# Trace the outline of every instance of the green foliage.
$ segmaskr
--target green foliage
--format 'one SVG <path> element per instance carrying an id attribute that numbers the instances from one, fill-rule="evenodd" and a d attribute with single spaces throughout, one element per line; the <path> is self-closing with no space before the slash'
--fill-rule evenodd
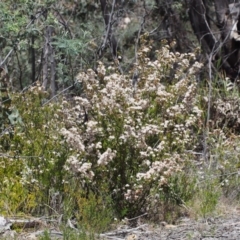
<path id="1" fill-rule="evenodd" d="M 113 218 L 113 212 L 112 207 L 109 201 L 110 200 L 104 199 L 92 193 L 90 193 L 86 196 L 82 196 L 81 192 L 79 192 L 76 196 L 77 206 L 78 204 L 78 210 L 76 216 L 79 226 L 84 229 L 88 232 L 96 233 L 100 233 L 105 231 L 109 229 L 110 223 L 112 222 Z"/>
<path id="2" fill-rule="evenodd" d="M 85 27 L 88 23 L 81 23 L 82 27 L 79 29 L 79 22 L 75 14 L 69 22 L 65 22 L 64 18 L 73 8 L 77 4 L 73 1 L 61 2 L 55 0 L 47 1 L 42 0 L 37 2 L 29 1 L 21 1 L 21 3 L 12 1 L 4 1 L 0 3 L 0 18 L 1 20 L 0 41 L 2 61 L 7 54 L 11 52 L 11 64 L 8 65 L 8 72 L 14 86 L 17 89 L 26 87 L 33 81 L 32 77 L 35 73 L 35 80 L 42 80 L 41 70 L 46 62 L 49 54 L 42 48 L 47 40 L 53 46 L 55 53 L 56 76 L 59 76 L 59 87 L 64 87 L 73 83 L 73 77 L 77 73 L 79 65 L 89 65 L 92 59 L 89 53 L 93 56 L 93 52 L 87 46 L 87 42 L 92 38 L 92 34 L 97 32 L 92 22 L 91 28 Z M 52 26 L 52 33 L 49 39 L 46 39 L 46 28 Z M 87 9 L 91 4 L 89 3 L 80 10 Z M 82 29 L 91 29 L 91 33 L 84 30 Z M 43 56 L 43 51 L 48 54 Z"/>
<path id="3" fill-rule="evenodd" d="M 9 115 L 8 113 L 8 118 L 10 122 L 10 124 L 14 125 L 19 124 L 19 125 L 23 125 L 23 123 L 20 115 L 18 110 L 17 109 L 13 109 Z"/>
<path id="4" fill-rule="evenodd" d="M 190 162 L 187 166 L 188 170 L 175 174 L 169 179 L 168 183 L 160 188 L 152 189 L 151 193 L 147 200 L 148 209 L 147 210 L 148 214 L 148 218 L 152 221 L 157 222 L 164 220 L 170 223 L 175 223 L 180 216 L 184 215 L 188 215 L 189 211 L 188 206 L 191 205 L 191 202 L 198 193 L 197 184 L 197 176 L 195 168 Z"/>
<path id="5" fill-rule="evenodd" d="M 210 216 L 210 215 L 214 214 L 214 212 L 217 208 L 221 194 L 221 186 L 218 181 L 218 180 L 213 177 L 210 175 L 206 175 L 204 179 L 197 185 L 196 193 L 190 204 L 190 205 L 192 209 L 192 213 L 197 217 L 205 218 Z"/>
<path id="6" fill-rule="evenodd" d="M 2 181 L 0 202 L 4 201 L 7 206 L 1 205 L 1 211 L 10 211 L 14 213 L 20 211 L 26 212 L 33 211 L 41 212 L 45 209 L 44 204 L 58 209 L 59 205 L 53 206 L 51 192 L 62 191 L 62 179 L 64 174 L 63 167 L 68 149 L 61 142 L 58 133 L 59 126 L 55 125 L 57 119 L 55 113 L 58 109 L 53 105 L 42 107 L 41 105 L 45 95 L 37 86 L 24 94 L 13 97 L 13 104 L 19 112 L 22 118 L 22 122 L 17 122 L 11 135 L 7 133 L 1 137 L 1 170 L 0 172 Z M 8 196 L 7 202 L 4 196 Z"/>
<path id="7" fill-rule="evenodd" d="M 94 234 L 103 232 L 109 229 L 111 223 L 114 217 L 114 211 L 112 203 L 110 196 L 108 196 L 103 192 L 101 192 L 101 196 L 95 194 L 91 190 L 87 191 L 83 188 L 84 182 L 74 180 L 70 180 L 64 184 L 64 190 L 66 197 L 64 203 L 64 208 L 65 216 L 66 220 L 72 218 L 72 217 L 76 218 L 79 227 L 82 231 Z"/>
<path id="8" fill-rule="evenodd" d="M 99 239 L 96 236 L 96 235 L 90 233 L 90 234 L 82 230 L 80 232 L 75 230 L 69 229 L 71 228 L 63 228 L 63 238 L 67 240 L 92 240 Z"/>
<path id="9" fill-rule="evenodd" d="M 81 52 L 86 48 L 86 43 L 80 41 L 84 39 L 69 39 L 60 38 L 55 40 L 57 41 L 52 44 L 55 45 L 57 49 L 63 50 L 63 53 L 66 53 L 67 55 L 74 56 L 78 55 Z M 85 37 L 87 33 L 83 32 L 83 38 L 85 38 Z"/>
<path id="10" fill-rule="evenodd" d="M 209 215 L 207 214 L 212 214 L 212 213 L 216 208 L 216 206 L 219 200 L 220 192 L 216 191 L 216 186 L 213 184 L 215 183 L 212 183 L 205 186 L 204 190 L 200 191 L 200 193 L 199 197 L 202 196 L 202 200 L 200 203 L 200 214 L 202 214 L 202 217 L 206 217 L 205 218 Z"/>
<path id="11" fill-rule="evenodd" d="M 203 82 L 201 86 L 198 90 L 200 95 L 203 96 L 201 103 L 202 109 L 206 109 L 204 112 L 204 118 L 210 117 L 206 127 L 200 129 L 206 137 L 203 141 L 205 141 L 204 145 L 207 147 L 207 152 L 199 157 L 200 167 L 196 168 L 196 175 L 199 179 L 197 182 L 195 189 L 196 194 L 189 203 L 195 216 L 206 217 L 213 214 L 217 211 L 221 211 L 222 210 L 217 208 L 220 201 L 220 197 L 224 197 L 231 204 L 239 200 L 239 195 L 239 179 L 238 175 L 239 161 L 239 126 L 238 122 L 239 110 L 239 92 L 235 85 L 227 79 L 222 76 L 216 79 L 216 82 L 211 82 L 212 91 L 209 97 L 209 81 L 206 88 Z M 206 111 L 209 107 L 210 112 Z"/>
<path id="12" fill-rule="evenodd" d="M 39 240 L 51 240 L 51 237 L 48 231 L 44 231 L 43 235 L 39 237 Z"/>

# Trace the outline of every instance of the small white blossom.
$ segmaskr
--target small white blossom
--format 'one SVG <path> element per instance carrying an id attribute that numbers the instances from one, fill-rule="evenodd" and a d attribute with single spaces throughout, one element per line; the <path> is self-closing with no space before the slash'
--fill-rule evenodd
<path id="1" fill-rule="evenodd" d="M 109 147 L 104 153 L 100 155 L 98 161 L 97 160 L 98 165 L 106 165 L 111 161 L 112 161 L 116 154 L 117 153 L 113 152 Z"/>

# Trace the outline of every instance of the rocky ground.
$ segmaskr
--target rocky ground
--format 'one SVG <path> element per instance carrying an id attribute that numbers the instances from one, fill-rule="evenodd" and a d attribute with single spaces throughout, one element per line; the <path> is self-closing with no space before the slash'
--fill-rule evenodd
<path id="1" fill-rule="evenodd" d="M 214 239 L 221 240 L 236 240 L 240 239 L 240 215 L 237 216 L 235 215 L 228 216 L 211 218 L 204 220 L 200 220 L 196 221 L 188 218 L 182 220 L 176 225 L 171 225 L 163 224 L 163 226 L 156 227 L 150 230 L 147 226 L 142 226 L 141 233 L 139 228 L 134 234 L 128 236 L 127 240 L 137 239 L 142 240 L 175 240 L 173 239 L 180 240 L 191 240 L 189 239 L 198 240 L 216 240 Z"/>
<path id="2" fill-rule="evenodd" d="M 114 235 L 112 231 L 111 239 L 121 240 L 119 239 L 132 240 L 216 240 L 240 240 L 240 213 L 235 214 L 230 214 L 213 218 L 204 219 L 196 221 L 189 218 L 185 218 L 181 219 L 177 225 L 169 225 L 163 222 L 158 226 L 151 227 L 147 224 L 144 224 L 132 229 L 125 226 L 125 235 L 124 233 L 124 229 L 119 229 Z"/>

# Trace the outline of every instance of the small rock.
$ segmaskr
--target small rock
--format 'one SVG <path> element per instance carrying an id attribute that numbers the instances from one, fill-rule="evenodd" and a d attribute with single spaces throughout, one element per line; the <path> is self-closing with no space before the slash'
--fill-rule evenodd
<path id="1" fill-rule="evenodd" d="M 124 239 L 127 240 L 138 240 L 138 239 L 137 235 L 133 234 L 129 235 Z"/>

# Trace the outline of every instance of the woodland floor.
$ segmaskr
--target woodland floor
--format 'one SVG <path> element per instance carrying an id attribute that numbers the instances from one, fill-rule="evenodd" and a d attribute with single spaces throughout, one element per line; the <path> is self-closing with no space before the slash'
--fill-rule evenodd
<path id="1" fill-rule="evenodd" d="M 127 224 L 118 225 L 114 230 L 102 234 L 95 239 L 108 240 L 172 240 L 226 240 L 236 240 L 240 239 L 240 208 L 235 208 L 233 212 L 232 208 L 229 212 L 226 211 L 225 213 L 218 216 L 195 220 L 192 218 L 181 218 L 176 225 L 170 225 L 164 222 L 157 224 L 149 224 L 138 221 L 137 225 L 133 227 Z M 34 239 L 46 239 L 41 237 L 47 229 L 50 239 L 64 239 L 63 233 L 56 227 L 50 227 L 44 224 L 41 225 L 39 220 L 37 225 L 37 227 L 16 233 L 16 231 L 9 229 L 1 233 L 0 239 L 17 239 L 21 240 Z M 73 228 L 73 224 L 69 223 L 69 227 Z"/>

